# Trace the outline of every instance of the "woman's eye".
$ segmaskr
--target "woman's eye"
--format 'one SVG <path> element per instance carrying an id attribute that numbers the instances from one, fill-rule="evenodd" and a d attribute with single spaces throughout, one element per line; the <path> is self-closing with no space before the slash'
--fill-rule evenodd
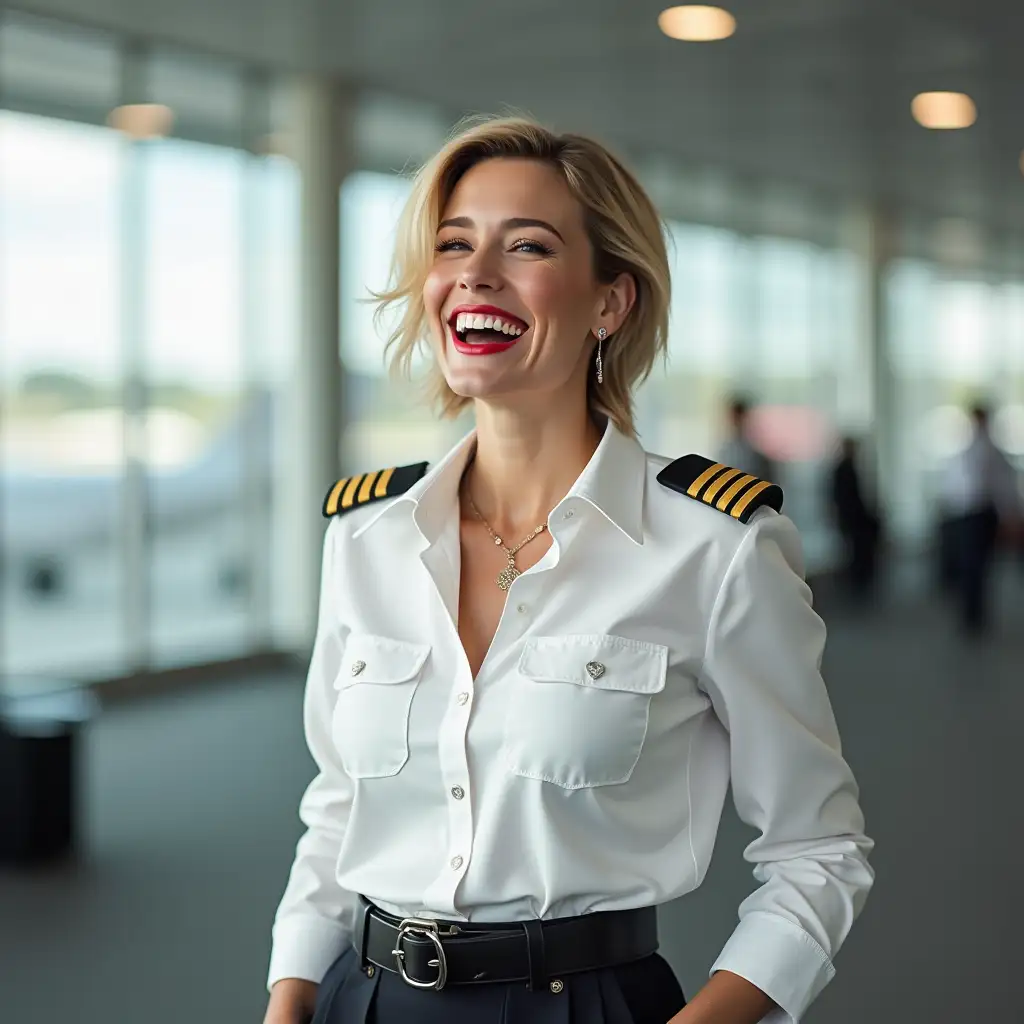
<path id="1" fill-rule="evenodd" d="M 454 238 L 445 240 L 438 241 L 435 246 L 435 251 L 440 253 L 458 250 L 468 250 L 470 247 L 468 242 L 463 239 Z"/>
<path id="2" fill-rule="evenodd" d="M 517 251 L 529 254 L 548 256 L 552 254 L 552 250 L 548 247 L 537 241 L 526 239 L 520 239 L 513 243 L 512 248 Z"/>

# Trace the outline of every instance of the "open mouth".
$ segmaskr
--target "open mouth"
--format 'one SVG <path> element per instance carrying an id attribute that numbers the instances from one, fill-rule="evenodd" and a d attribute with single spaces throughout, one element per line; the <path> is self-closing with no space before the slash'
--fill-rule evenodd
<path id="1" fill-rule="evenodd" d="M 467 345 L 485 345 L 489 346 L 513 343 L 528 329 L 528 325 L 517 317 L 495 307 L 476 307 L 458 307 L 449 317 L 448 323 L 456 340 Z"/>

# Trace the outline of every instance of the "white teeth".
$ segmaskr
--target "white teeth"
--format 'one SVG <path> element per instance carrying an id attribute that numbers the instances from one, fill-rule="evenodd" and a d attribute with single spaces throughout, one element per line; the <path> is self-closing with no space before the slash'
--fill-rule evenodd
<path id="1" fill-rule="evenodd" d="M 460 313 L 456 316 L 454 325 L 457 333 L 461 334 L 470 330 L 491 330 L 502 333 L 511 337 L 519 337 L 524 333 L 524 329 L 495 316 L 469 313 Z"/>

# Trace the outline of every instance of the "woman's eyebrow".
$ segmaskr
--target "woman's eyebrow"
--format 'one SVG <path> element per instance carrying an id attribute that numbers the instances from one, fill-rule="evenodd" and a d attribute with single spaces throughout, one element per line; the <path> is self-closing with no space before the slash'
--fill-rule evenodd
<path id="1" fill-rule="evenodd" d="M 503 229 L 514 228 L 539 227 L 549 231 L 564 243 L 564 238 L 554 226 L 543 220 L 532 218 L 511 218 L 502 222 L 501 226 Z M 475 226 L 472 218 L 462 216 L 444 220 L 438 226 L 438 230 L 447 227 L 470 228 Z"/>

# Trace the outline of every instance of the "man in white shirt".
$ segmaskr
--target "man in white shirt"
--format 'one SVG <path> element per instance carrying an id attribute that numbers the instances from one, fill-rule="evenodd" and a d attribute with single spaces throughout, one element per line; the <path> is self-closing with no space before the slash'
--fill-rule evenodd
<path id="1" fill-rule="evenodd" d="M 989 626 L 988 605 L 989 584 L 1000 528 L 1014 534 L 1019 528 L 1022 516 L 1022 503 L 1017 473 L 1005 455 L 994 443 L 989 430 L 989 411 L 979 404 L 971 410 L 975 433 L 968 446 L 951 458 L 943 473 L 941 494 L 956 591 L 960 605 L 963 627 L 968 634 L 979 635 Z"/>

